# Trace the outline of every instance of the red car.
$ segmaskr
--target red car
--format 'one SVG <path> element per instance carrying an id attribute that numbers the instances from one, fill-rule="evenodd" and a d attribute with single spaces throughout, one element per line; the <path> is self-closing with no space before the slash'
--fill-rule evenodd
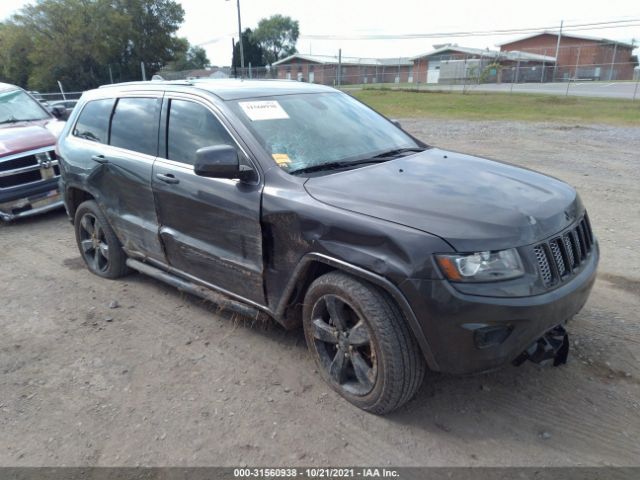
<path id="1" fill-rule="evenodd" d="M 54 108 L 51 113 L 28 93 L 19 87 L 10 84 L 0 83 L 0 219 L 6 221 L 43 212 L 64 206 L 58 188 L 59 167 L 54 150 L 56 141 L 64 123 L 56 118 L 62 114 L 59 108 Z"/>

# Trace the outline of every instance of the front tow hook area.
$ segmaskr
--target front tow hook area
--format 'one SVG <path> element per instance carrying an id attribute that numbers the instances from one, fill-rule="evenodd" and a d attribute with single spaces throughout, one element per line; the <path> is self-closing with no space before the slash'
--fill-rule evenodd
<path id="1" fill-rule="evenodd" d="M 528 360 L 538 364 L 546 365 L 552 362 L 553 366 L 558 366 L 566 363 L 569 351 L 569 343 L 567 331 L 560 325 L 558 325 L 544 334 L 544 335 L 534 342 L 513 361 L 513 365 L 518 366 Z"/>

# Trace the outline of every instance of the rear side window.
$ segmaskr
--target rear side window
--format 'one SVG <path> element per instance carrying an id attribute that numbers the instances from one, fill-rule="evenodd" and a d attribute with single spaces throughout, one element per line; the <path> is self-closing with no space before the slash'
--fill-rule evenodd
<path id="1" fill-rule="evenodd" d="M 158 130 L 158 118 L 160 107 L 160 99 L 154 98 L 120 98 L 117 103 L 111 124 L 110 145 L 153 156 L 157 156 Z"/>
<path id="2" fill-rule="evenodd" d="M 225 144 L 235 145 L 233 140 L 223 126 L 207 108 L 199 104 L 189 101 L 172 99 L 170 103 L 167 144 L 167 155 L 168 159 L 193 165 L 196 159 L 196 151 L 203 147 Z"/>
<path id="3" fill-rule="evenodd" d="M 109 122 L 113 106 L 114 99 L 103 99 L 88 102 L 84 107 L 80 115 L 73 131 L 73 135 L 77 137 L 101 143 L 107 143 L 108 139 L 108 132 Z"/>

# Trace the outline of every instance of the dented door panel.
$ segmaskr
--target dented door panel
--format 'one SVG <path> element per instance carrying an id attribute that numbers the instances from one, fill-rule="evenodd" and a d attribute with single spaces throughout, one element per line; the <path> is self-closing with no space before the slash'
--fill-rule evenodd
<path id="1" fill-rule="evenodd" d="M 261 186 L 244 184 L 236 180 L 206 178 L 195 175 L 191 166 L 180 165 L 175 162 L 159 159 L 154 166 L 153 184 L 160 223 L 160 236 L 165 247 L 169 265 L 189 273 L 207 282 L 256 302 L 264 303 L 262 279 L 262 235 L 260 225 L 260 204 Z M 158 179 L 157 175 L 172 175 L 178 183 L 167 183 Z"/>
<path id="2" fill-rule="evenodd" d="M 101 153 L 108 162 L 104 164 L 97 164 L 89 177 L 88 182 L 95 190 L 101 192 L 102 198 L 100 203 L 125 250 L 150 256 L 160 261 L 164 261 L 164 254 L 158 236 L 158 223 L 151 185 L 151 176 L 153 161 L 153 157 L 102 145 Z"/>

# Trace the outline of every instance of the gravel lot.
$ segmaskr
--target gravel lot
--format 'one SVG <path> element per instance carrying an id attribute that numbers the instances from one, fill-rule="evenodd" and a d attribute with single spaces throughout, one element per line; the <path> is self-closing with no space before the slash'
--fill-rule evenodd
<path id="1" fill-rule="evenodd" d="M 321 381 L 307 352 L 301 332 L 286 332 L 276 326 L 251 325 L 240 319 L 217 315 L 215 308 L 151 279 L 136 274 L 119 281 L 102 280 L 86 271 L 74 244 L 71 227 L 61 211 L 0 227 L 0 465 L 430 465 L 466 466 L 485 465 L 639 465 L 640 453 L 640 176 L 640 129 L 593 125 L 583 126 L 498 122 L 408 120 L 402 123 L 408 130 L 431 144 L 504 160 L 560 177 L 579 188 L 603 251 L 598 281 L 586 307 L 569 325 L 573 348 L 567 366 L 547 369 L 531 364 L 484 375 L 462 378 L 430 373 L 417 397 L 395 414 L 380 418 L 362 412 L 343 401 Z"/>

